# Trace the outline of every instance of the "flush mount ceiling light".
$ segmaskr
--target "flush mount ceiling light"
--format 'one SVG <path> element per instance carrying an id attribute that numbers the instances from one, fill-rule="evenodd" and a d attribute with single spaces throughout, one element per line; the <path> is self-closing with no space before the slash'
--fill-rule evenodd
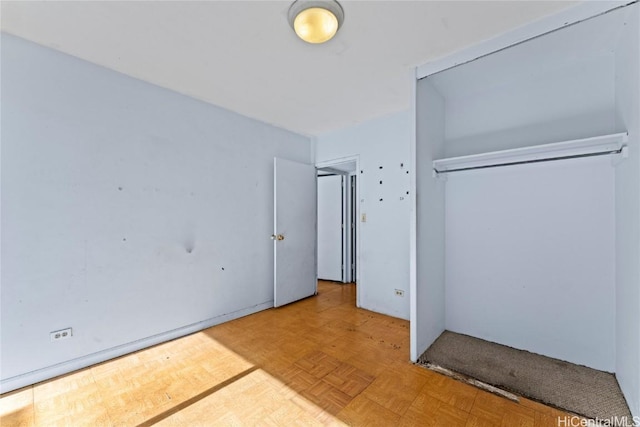
<path id="1" fill-rule="evenodd" d="M 336 33 L 342 24 L 344 17 L 344 13 L 342 8 L 338 2 L 334 0 L 296 0 L 289 8 L 288 16 L 290 24 L 298 36 L 303 40 L 309 43 L 323 43 L 331 39 Z"/>

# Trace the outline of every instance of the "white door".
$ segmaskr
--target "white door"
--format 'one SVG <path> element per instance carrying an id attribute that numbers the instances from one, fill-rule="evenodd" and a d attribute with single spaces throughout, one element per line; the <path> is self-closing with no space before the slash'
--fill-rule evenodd
<path id="1" fill-rule="evenodd" d="M 278 307 L 315 294 L 317 287 L 316 242 L 317 235 L 316 220 L 317 187 L 315 166 L 274 158 L 274 232 L 272 237 L 274 241 L 274 306 Z"/>
<path id="2" fill-rule="evenodd" d="M 343 203 L 343 175 L 327 175 L 318 177 L 318 212 L 317 217 L 318 229 L 318 278 L 333 281 L 343 281 L 343 242 L 344 238 Z"/>

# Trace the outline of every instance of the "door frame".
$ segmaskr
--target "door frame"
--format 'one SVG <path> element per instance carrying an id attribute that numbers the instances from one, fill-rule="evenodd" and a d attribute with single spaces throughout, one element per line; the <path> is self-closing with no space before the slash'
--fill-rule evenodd
<path id="1" fill-rule="evenodd" d="M 356 271 L 355 278 L 352 277 L 352 281 L 356 283 L 356 306 L 361 308 L 361 294 L 360 290 L 363 285 L 361 278 L 361 263 L 360 259 L 361 249 L 361 236 L 360 203 L 356 203 L 355 207 L 355 215 L 356 219 L 355 223 L 356 241 L 355 249 Z M 330 168 L 342 165 L 346 163 L 351 163 L 355 162 L 356 168 L 354 173 L 345 173 L 344 176 L 349 177 L 353 175 L 356 175 L 355 186 L 355 199 L 358 201 L 361 193 L 360 189 L 361 181 L 359 178 L 361 168 L 360 165 L 360 155 L 354 155 L 318 162 L 315 163 L 316 169 Z M 345 180 L 347 185 L 349 185 L 349 180 Z"/>

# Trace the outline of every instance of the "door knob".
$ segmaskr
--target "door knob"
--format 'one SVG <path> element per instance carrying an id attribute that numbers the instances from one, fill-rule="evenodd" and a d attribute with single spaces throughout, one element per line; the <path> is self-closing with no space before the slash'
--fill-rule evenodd
<path id="1" fill-rule="evenodd" d="M 276 240 L 280 241 L 285 239 L 285 236 L 281 234 L 276 234 L 278 235 L 273 234 L 271 237 L 272 240 Z"/>

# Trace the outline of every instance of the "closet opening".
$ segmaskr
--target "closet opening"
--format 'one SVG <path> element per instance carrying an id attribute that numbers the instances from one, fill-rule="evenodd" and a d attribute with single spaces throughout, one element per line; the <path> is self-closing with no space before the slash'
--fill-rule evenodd
<path id="1" fill-rule="evenodd" d="M 638 244 L 628 237 L 640 220 L 627 208 L 640 202 L 639 114 L 639 7 L 637 2 L 610 10 L 508 46 L 417 77 L 415 111 L 415 217 L 413 232 L 411 360 L 434 364 L 451 362 L 455 358 L 441 349 L 453 341 L 460 354 L 487 355 L 494 372 L 479 373 L 471 359 L 467 365 L 447 368 L 590 418 L 640 415 L 639 298 L 620 298 L 621 294 L 637 296 Z M 535 383 L 539 378 L 511 366 L 510 356 L 496 356 L 499 347 L 533 355 L 540 372 L 552 372 L 543 367 L 542 357 L 591 370 L 586 378 L 604 374 L 615 387 L 586 388 L 581 407 L 566 402 L 544 401 L 549 392 L 534 393 L 516 384 Z M 590 396 L 619 399 L 616 405 L 592 401 Z M 544 377 L 561 381 L 563 373 Z M 492 344 L 488 350 L 481 349 L 483 342 Z M 558 385 L 572 391 L 578 387 Z M 518 381 L 508 384 L 510 376 Z"/>

